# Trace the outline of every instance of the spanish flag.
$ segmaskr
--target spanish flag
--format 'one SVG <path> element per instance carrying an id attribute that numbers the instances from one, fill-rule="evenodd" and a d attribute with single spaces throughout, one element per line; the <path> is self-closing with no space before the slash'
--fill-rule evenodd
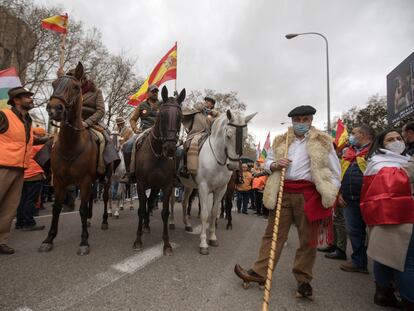
<path id="1" fill-rule="evenodd" d="M 159 87 L 163 83 L 170 80 L 176 79 L 177 69 L 177 43 L 176 43 L 159 62 L 153 70 L 149 76 L 141 86 L 139 90 L 129 98 L 128 104 L 132 106 L 137 106 L 146 99 L 148 87 L 153 84 L 155 84 Z"/>
<path id="2" fill-rule="evenodd" d="M 66 14 L 64 15 L 58 15 L 47 18 L 42 20 L 42 24 L 41 25 L 43 29 L 48 29 L 59 33 L 66 34 L 67 32 L 68 19 L 68 15 Z"/>
<path id="3" fill-rule="evenodd" d="M 343 123 L 341 119 L 338 119 L 336 130 L 334 143 L 336 147 L 337 150 L 341 150 L 346 146 L 348 139 L 348 133 L 346 128 Z"/>

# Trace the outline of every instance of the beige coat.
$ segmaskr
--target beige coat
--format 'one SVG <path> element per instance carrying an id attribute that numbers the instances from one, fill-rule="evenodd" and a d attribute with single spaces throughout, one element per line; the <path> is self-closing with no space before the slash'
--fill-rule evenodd
<path id="1" fill-rule="evenodd" d="M 202 103 L 200 103 L 191 108 L 185 106 L 182 111 L 183 117 L 182 123 L 184 127 L 189 131 L 187 136 L 187 140 L 191 140 L 195 135 L 205 132 L 209 131 L 213 122 L 218 115 L 218 112 L 214 110 L 207 116 L 202 113 L 204 106 Z"/>
<path id="2" fill-rule="evenodd" d="M 332 138 L 325 133 L 312 127 L 308 135 L 307 148 L 311 164 L 311 175 L 317 190 L 321 194 L 322 204 L 325 208 L 329 208 L 333 206 L 336 200 L 339 189 L 332 182 L 332 172 L 329 168 L 328 161 L 329 154 L 333 146 Z M 265 207 L 272 210 L 276 207 L 278 191 L 279 190 L 281 171 L 275 171 L 269 177 L 266 184 L 264 192 L 263 201 Z M 275 157 L 275 161 L 284 157 L 286 146 L 286 134 L 288 137 L 288 148 L 295 139 L 293 128 L 289 128 L 288 132 L 275 138 L 273 142 L 272 147 Z"/>

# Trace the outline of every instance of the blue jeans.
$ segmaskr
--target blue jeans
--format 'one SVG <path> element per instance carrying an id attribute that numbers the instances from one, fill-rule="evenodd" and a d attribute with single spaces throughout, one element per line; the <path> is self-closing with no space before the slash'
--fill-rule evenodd
<path id="1" fill-rule="evenodd" d="M 238 212 L 243 211 L 241 212 L 247 213 L 248 201 L 249 203 L 250 196 L 250 192 L 248 191 L 238 191 L 237 194 L 237 206 Z"/>
<path id="2" fill-rule="evenodd" d="M 385 287 L 391 287 L 391 281 L 394 279 L 399 290 L 400 294 L 402 298 L 409 301 L 414 302 L 414 239 L 414 233 L 412 233 L 410 242 L 406 258 L 405 267 L 404 272 L 399 271 L 375 261 L 373 265 L 374 273 L 375 280 L 378 285 Z"/>
<path id="3" fill-rule="evenodd" d="M 367 249 L 365 244 L 366 242 L 366 225 L 362 217 L 360 208 L 360 204 L 359 200 L 346 200 L 346 208 L 343 208 L 348 235 L 351 242 L 353 252 L 351 256 L 352 262 L 356 267 L 363 269 L 367 269 Z"/>
<path id="4" fill-rule="evenodd" d="M 112 200 L 117 200 L 118 198 L 118 194 L 119 182 L 117 181 L 112 181 L 111 189 L 112 191 L 111 190 L 112 193 L 112 197 L 111 195 Z"/>

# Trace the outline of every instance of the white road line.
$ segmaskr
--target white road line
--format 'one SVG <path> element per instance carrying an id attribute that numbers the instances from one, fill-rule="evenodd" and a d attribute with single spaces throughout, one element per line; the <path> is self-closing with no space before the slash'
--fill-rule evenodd
<path id="1" fill-rule="evenodd" d="M 65 289 L 57 295 L 30 308 L 26 306 L 17 308 L 15 311 L 59 311 L 68 309 L 88 298 L 102 289 L 121 279 L 126 276 L 136 272 L 163 256 L 163 243 L 159 243 L 159 244 L 127 258 L 120 262 L 113 265 L 103 272 L 99 273 L 85 281 L 70 288 Z M 177 248 L 180 246 L 175 243 L 171 243 L 173 249 Z"/>
<path id="2" fill-rule="evenodd" d="M 201 224 L 193 228 L 193 232 L 187 232 L 188 234 L 199 235 L 201 232 L 202 225 Z"/>
<path id="3" fill-rule="evenodd" d="M 60 216 L 64 215 L 75 214 L 79 214 L 79 211 L 75 211 L 71 212 L 64 212 L 60 214 Z M 33 217 L 36 219 L 41 218 L 52 217 L 52 214 L 48 214 L 50 215 L 45 215 Z"/>

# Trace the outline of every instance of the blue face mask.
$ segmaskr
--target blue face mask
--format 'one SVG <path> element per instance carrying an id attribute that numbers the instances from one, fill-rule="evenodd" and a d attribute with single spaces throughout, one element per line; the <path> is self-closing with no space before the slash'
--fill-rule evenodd
<path id="1" fill-rule="evenodd" d="M 354 135 L 350 135 L 348 140 L 349 140 L 350 145 L 352 146 L 356 146 L 358 143 L 358 142 L 355 136 Z"/>
<path id="2" fill-rule="evenodd" d="M 310 129 L 310 125 L 307 123 L 292 122 L 292 125 L 294 130 L 297 134 L 302 135 L 306 134 L 309 130 Z"/>

